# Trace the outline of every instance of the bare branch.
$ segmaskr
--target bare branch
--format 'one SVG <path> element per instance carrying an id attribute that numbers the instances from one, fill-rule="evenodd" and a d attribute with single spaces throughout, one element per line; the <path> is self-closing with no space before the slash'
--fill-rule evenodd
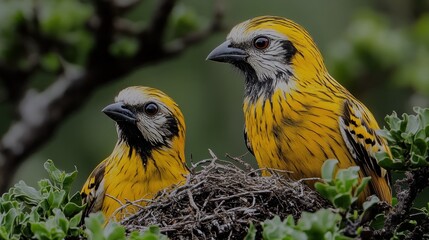
<path id="1" fill-rule="evenodd" d="M 114 35 L 114 23 L 115 15 L 113 6 L 111 1 L 105 0 L 95 0 L 95 4 L 97 19 L 97 26 L 94 33 L 95 41 L 94 47 L 89 55 L 88 67 L 92 67 L 92 65 L 97 65 L 101 62 L 97 59 L 106 59 L 107 62 L 112 57 L 109 51 L 109 47 L 112 42 Z"/>
<path id="2" fill-rule="evenodd" d="M 176 0 L 161 0 L 156 2 L 158 2 L 158 4 L 155 10 L 155 13 L 152 18 L 147 28 L 143 34 L 144 35 L 150 35 L 154 41 L 158 42 L 160 44 L 167 25 L 168 19 L 171 13 L 176 2 Z"/>
<path id="3" fill-rule="evenodd" d="M 27 86 L 28 79 L 30 74 L 32 74 L 37 67 L 37 64 L 33 64 L 32 65 L 33 61 L 29 61 L 31 64 L 28 69 L 25 71 L 10 67 L 0 61 L 0 80 L 3 84 L 6 89 L 8 94 L 7 98 L 12 104 L 17 104 L 22 97 L 24 93 Z"/>
<path id="4" fill-rule="evenodd" d="M 429 167 L 425 167 L 420 169 L 412 171 L 406 172 L 406 178 L 396 181 L 395 186 L 397 194 L 398 203 L 394 207 L 391 212 L 387 215 L 384 227 L 381 229 L 374 232 L 374 237 L 380 237 L 383 239 L 389 239 L 393 237 L 393 235 L 397 229 L 409 216 L 410 211 L 414 201 L 419 193 L 424 189 L 429 186 Z M 401 187 L 406 185 L 406 188 Z"/>

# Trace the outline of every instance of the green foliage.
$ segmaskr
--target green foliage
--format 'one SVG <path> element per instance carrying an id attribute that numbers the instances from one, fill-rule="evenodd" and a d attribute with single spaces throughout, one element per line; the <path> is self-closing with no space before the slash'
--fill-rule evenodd
<path id="1" fill-rule="evenodd" d="M 44 179 L 38 182 L 38 188 L 30 187 L 22 181 L 19 182 L 0 198 L 0 236 L 4 239 L 9 239 L 30 238 L 34 236 L 37 239 L 62 239 L 66 236 L 78 236 L 81 231 L 79 225 L 83 209 L 82 200 L 79 193 L 70 196 L 70 191 L 71 185 L 77 174 L 77 170 L 70 173 L 66 173 L 57 169 L 50 159 L 44 165 L 44 166 L 49 175 L 49 179 Z"/>
<path id="2" fill-rule="evenodd" d="M 387 139 L 393 156 L 392 160 L 387 153 L 380 153 L 376 156 L 381 166 L 387 169 L 399 170 L 403 171 L 411 169 L 416 169 L 422 167 L 429 166 L 429 108 L 424 109 L 416 107 L 414 109 L 415 115 L 402 114 L 402 118 L 399 118 L 395 112 L 385 118 L 387 124 L 387 128 L 385 128 L 379 133 Z"/>
<path id="3" fill-rule="evenodd" d="M 355 84 L 360 81 L 368 81 L 369 77 L 378 82 L 384 81 L 388 84 L 396 83 L 396 85 L 404 87 L 410 87 L 419 92 L 428 95 L 429 93 L 429 68 L 427 67 L 429 60 L 429 14 L 424 14 L 411 24 L 399 27 L 393 25 L 388 17 L 370 10 L 366 10 L 359 12 L 355 19 L 349 27 L 345 37 L 339 40 L 332 49 L 330 61 L 331 69 L 334 76 L 350 85 Z"/>
<path id="4" fill-rule="evenodd" d="M 364 177 L 360 182 L 358 172 L 360 168 L 356 166 L 345 169 L 340 169 L 336 174 L 335 178 L 333 178 L 336 169 L 335 168 L 336 164 L 338 164 L 338 160 L 326 160 L 322 166 L 322 178 L 324 179 L 324 183 L 318 182 L 315 185 L 316 190 L 323 196 L 327 199 L 332 202 L 335 207 L 343 210 L 344 211 L 350 208 L 353 203 L 357 200 L 359 195 L 364 189 L 367 185 L 371 177 Z"/>
<path id="5" fill-rule="evenodd" d="M 248 233 L 246 235 L 244 239 L 245 240 L 253 240 L 257 237 L 256 236 L 257 231 L 255 226 L 252 222 L 249 227 Z"/>
<path id="6" fill-rule="evenodd" d="M 85 231 L 87 235 L 88 240 L 126 240 L 124 239 L 133 240 L 167 240 L 168 238 L 160 233 L 158 226 L 153 226 L 149 227 L 146 231 L 142 232 L 132 231 L 128 237 L 126 235 L 125 228 L 117 223 L 115 222 L 109 222 L 106 227 L 104 225 L 105 221 L 104 216 L 100 213 L 90 214 L 90 216 L 84 220 L 87 227 Z"/>
<path id="7" fill-rule="evenodd" d="M 49 72 L 56 71 L 59 67 L 58 59 L 54 53 L 61 52 L 61 56 L 68 61 L 74 63 L 83 64 L 89 50 L 92 46 L 92 39 L 86 28 L 87 23 L 94 11 L 92 5 L 82 1 L 66 0 L 51 0 L 37 1 L 16 0 L 12 1 L 0 1 L 0 61 L 6 62 L 12 66 L 24 70 L 35 64 L 35 54 L 40 54 L 40 61 L 43 69 Z M 35 52 L 37 49 L 30 49 L 22 46 L 31 46 L 36 44 L 33 42 L 39 42 L 46 45 L 40 53 Z"/>
<path id="8" fill-rule="evenodd" d="M 172 31 L 171 34 L 173 38 L 182 37 L 198 29 L 199 29 L 201 20 L 197 15 L 194 10 L 182 4 L 176 7 L 173 11 L 170 22 Z"/>
<path id="9" fill-rule="evenodd" d="M 20 70 L 28 70 L 36 65 L 48 73 L 56 73 L 60 68 L 61 59 L 77 65 L 85 65 L 88 55 L 94 44 L 94 36 L 90 29 L 97 27 L 97 21 L 95 15 L 94 4 L 90 1 L 60 0 L 29 1 L 23 0 L 15 0 L 13 1 L 0 1 L 0 61 Z M 139 36 L 137 32 L 142 31 L 144 24 L 137 21 L 130 21 L 125 16 L 122 20 L 126 27 L 113 35 L 113 40 L 108 49 L 112 55 L 120 57 L 133 57 L 139 47 Z M 198 29 L 202 20 L 198 17 L 194 10 L 182 4 L 175 7 L 169 19 L 169 26 L 167 30 L 169 38 L 174 39 L 184 36 Z"/>
<path id="10" fill-rule="evenodd" d="M 116 239 L 143 240 L 165 240 L 169 238 L 161 234 L 158 227 L 149 227 L 145 232 L 133 232 L 126 236 L 125 228 L 117 223 L 112 222 L 104 226 L 104 218 L 101 213 L 92 214 L 87 218 L 85 218 L 85 225 L 87 228 L 83 230 L 81 222 L 84 207 L 79 191 L 70 196 L 71 186 L 77 175 L 77 170 L 67 173 L 56 168 L 50 159 L 43 166 L 48 173 L 50 179 L 43 179 L 38 182 L 38 188 L 30 187 L 22 181 L 19 182 L 0 198 L 0 239 L 14 240 L 15 239 L 28 239 L 32 238 L 42 240 L 58 240 L 68 238 L 81 238 L 83 237 L 94 240 L 111 240 Z"/>
<path id="11" fill-rule="evenodd" d="M 138 48 L 138 43 L 136 39 L 127 37 L 121 37 L 114 41 L 110 47 L 110 51 L 113 55 L 117 56 L 126 57 L 130 57 L 135 54 Z"/>
<path id="12" fill-rule="evenodd" d="M 292 216 L 289 216 L 283 221 L 277 216 L 270 220 L 267 220 L 262 223 L 263 230 L 262 235 L 265 240 L 323 240 L 341 240 L 352 239 L 343 235 L 341 229 L 339 228 L 341 219 L 340 215 L 335 213 L 328 209 L 322 209 L 314 213 L 310 213 L 304 212 L 296 224 Z M 254 226 L 249 232 L 246 238 L 247 240 L 254 239 L 256 236 Z"/>

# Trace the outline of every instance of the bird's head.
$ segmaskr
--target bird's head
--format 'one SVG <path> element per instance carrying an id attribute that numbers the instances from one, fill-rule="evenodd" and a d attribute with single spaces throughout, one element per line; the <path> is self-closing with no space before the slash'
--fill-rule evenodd
<path id="1" fill-rule="evenodd" d="M 246 80 L 246 96 L 260 97 L 262 95 L 271 94 L 277 87 L 288 91 L 296 86 L 297 81 L 303 81 L 313 78 L 318 74 L 324 74 L 326 71 L 321 54 L 310 36 L 304 28 L 290 20 L 281 17 L 267 16 L 262 16 L 245 21 L 235 26 L 228 35 L 226 41 L 217 47 L 208 55 L 207 59 L 210 60 L 229 63 L 240 69 L 245 74 Z"/>
<path id="2" fill-rule="evenodd" d="M 183 146 L 185 135 L 185 128 L 184 117 L 177 104 L 168 96 L 159 90 L 153 88 L 138 86 L 129 87 L 121 91 L 115 99 L 115 103 L 106 106 L 102 111 L 108 116 L 116 122 L 119 141 L 125 143 L 145 157 L 150 154 L 153 149 L 165 147 L 171 147 L 174 141 L 179 141 Z"/>

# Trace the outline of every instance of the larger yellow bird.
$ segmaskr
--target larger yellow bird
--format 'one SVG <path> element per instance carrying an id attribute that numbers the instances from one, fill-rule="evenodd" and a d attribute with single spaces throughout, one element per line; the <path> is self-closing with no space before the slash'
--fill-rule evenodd
<path id="1" fill-rule="evenodd" d="M 103 109 L 104 113 L 116 122 L 118 136 L 118 140 L 110 156 L 99 164 L 93 171 L 84 185 L 81 192 L 84 201 L 87 205 L 85 211 L 85 216 L 92 212 L 102 211 L 108 219 L 120 220 L 127 214 L 135 212 L 136 208 L 130 207 L 121 211 L 117 211 L 124 203 L 141 199 L 151 199 L 159 191 L 175 184 L 183 183 L 189 172 L 185 164 L 184 150 L 185 138 L 185 128 L 184 117 L 177 104 L 169 97 L 159 90 L 147 87 L 137 86 L 127 88 L 121 91 L 115 99 L 115 103 L 109 105 Z"/>
<path id="2" fill-rule="evenodd" d="M 207 59 L 232 64 L 243 72 L 245 76 L 244 112 L 246 145 L 254 155 L 260 167 L 292 171 L 289 177 L 296 179 L 321 176 L 321 166 L 325 160 L 334 158 L 339 160 L 339 167 L 344 168 L 356 165 L 361 168 L 361 176 L 372 176 L 371 182 L 358 201 L 362 202 L 368 195 L 375 194 L 382 200 L 391 203 L 392 197 L 388 173 L 377 164 L 375 154 L 380 151 L 390 152 L 386 143 L 375 131 L 380 128 L 370 111 L 328 73 L 319 50 L 310 36 L 304 28 L 292 21 L 282 17 L 263 16 L 251 19 L 236 25 L 229 34 L 226 41 L 216 48 L 208 55 Z"/>

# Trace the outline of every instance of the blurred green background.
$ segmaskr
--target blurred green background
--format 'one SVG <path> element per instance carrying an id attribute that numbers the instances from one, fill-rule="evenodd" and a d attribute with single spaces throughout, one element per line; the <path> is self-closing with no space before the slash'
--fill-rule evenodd
<path id="1" fill-rule="evenodd" d="M 321 50 L 331 74 L 369 107 L 382 125 L 384 116 L 395 110 L 399 113 L 412 111 L 412 106 L 428 107 L 429 102 L 429 26 L 428 1 L 374 1 L 366 0 L 362 1 L 326 0 L 289 1 L 279 0 L 263 2 L 255 1 L 236 0 L 224 1 L 225 13 L 224 21 L 227 29 L 244 20 L 261 15 L 277 15 L 287 17 L 304 26 L 310 33 Z M 104 115 L 100 109 L 109 104 L 120 90 L 130 85 L 144 85 L 158 88 L 170 95 L 180 106 L 185 116 L 187 128 L 186 155 L 188 160 L 198 161 L 209 157 L 208 148 L 212 149 L 222 159 L 226 153 L 237 156 L 247 153 L 243 139 L 243 116 L 242 112 L 243 78 L 240 73 L 228 65 L 205 61 L 207 54 L 216 46 L 224 40 L 228 31 L 214 35 L 203 43 L 194 46 L 184 54 L 176 58 L 153 65 L 132 73 L 125 78 L 104 86 L 97 90 L 83 107 L 66 119 L 48 143 L 28 158 L 14 178 L 13 183 L 21 179 L 31 184 L 46 176 L 42 163 L 51 158 L 59 168 L 69 171 L 76 167 L 80 173 L 74 189 L 79 189 L 93 168 L 102 160 L 110 154 L 117 139 L 114 122 Z M 213 1 L 185 0 L 179 2 L 176 10 L 188 17 L 199 27 L 207 23 L 213 7 Z M 0 135 L 4 134 L 10 125 L 13 110 L 8 102 L 2 101 L 0 105 Z M 145 0 L 130 13 L 129 19 L 146 19 L 154 1 Z M 43 85 L 50 81 L 39 75 L 33 84 Z M 0 19 L 9 13 L 3 5 L 0 9 Z M 254 159 L 248 153 L 244 158 L 254 164 Z M 5 28 L 4 23 L 0 23 L 0 28 Z"/>

